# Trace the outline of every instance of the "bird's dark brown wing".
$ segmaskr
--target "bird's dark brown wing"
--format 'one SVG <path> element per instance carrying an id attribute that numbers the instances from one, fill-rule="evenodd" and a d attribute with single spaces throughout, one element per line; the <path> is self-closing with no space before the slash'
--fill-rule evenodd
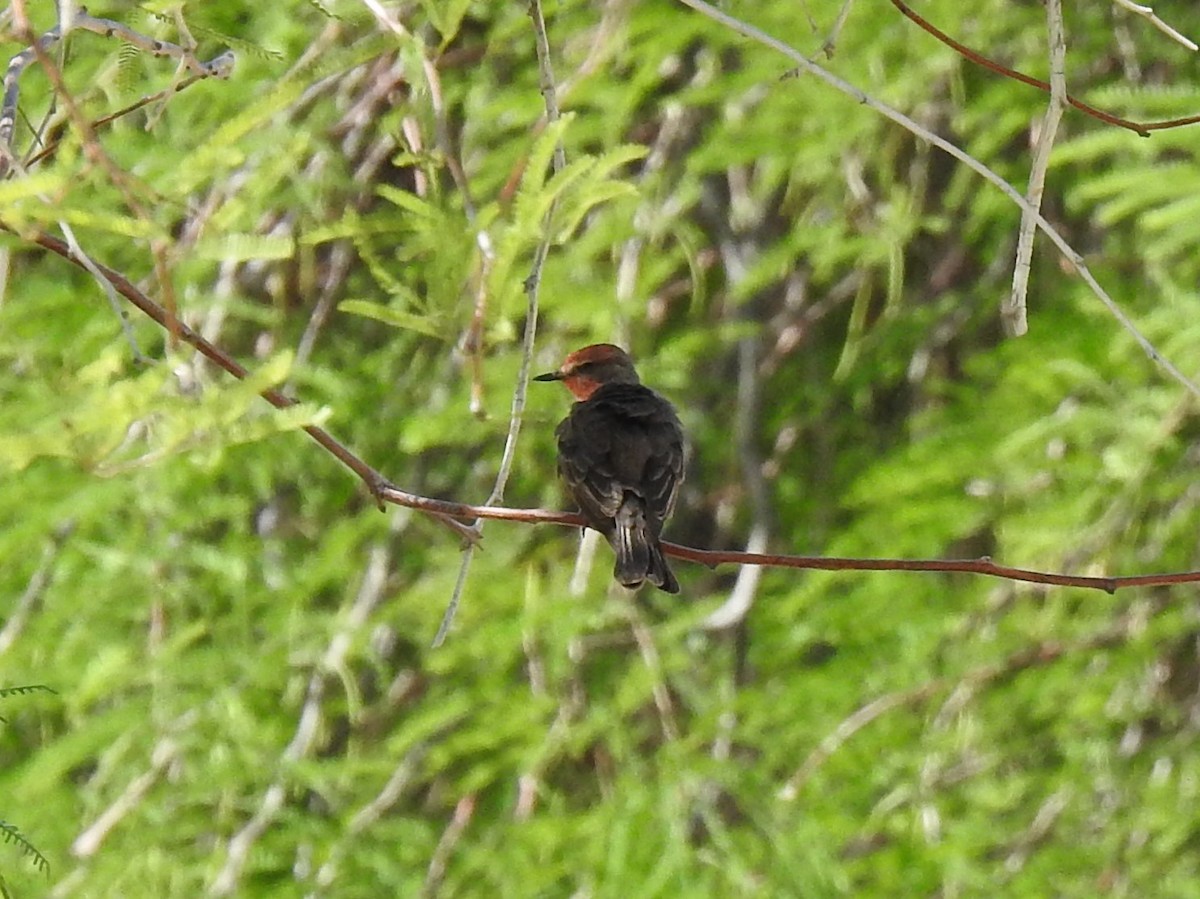
<path id="1" fill-rule="evenodd" d="M 629 490 L 643 497 L 651 531 L 657 536 L 674 505 L 682 475 L 684 463 L 683 432 L 672 406 L 662 397 L 641 385 L 605 385 L 587 400 L 576 404 L 557 430 L 560 473 L 590 524 L 607 535 L 612 528 L 612 519 Z"/>
<path id="2" fill-rule="evenodd" d="M 607 535 L 612 530 L 612 520 L 622 500 L 623 492 L 616 479 L 610 456 L 612 433 L 594 416 L 579 408 L 584 404 L 577 404 L 556 429 L 558 445 L 558 467 L 560 475 L 585 518 L 594 528 Z"/>
<path id="3" fill-rule="evenodd" d="M 684 470 L 684 448 L 682 430 L 676 426 L 674 429 L 664 429 L 656 443 L 665 448 L 665 452 L 657 453 L 648 460 L 643 484 L 649 517 L 655 536 L 660 533 L 664 522 L 671 514 L 675 505 Z"/>

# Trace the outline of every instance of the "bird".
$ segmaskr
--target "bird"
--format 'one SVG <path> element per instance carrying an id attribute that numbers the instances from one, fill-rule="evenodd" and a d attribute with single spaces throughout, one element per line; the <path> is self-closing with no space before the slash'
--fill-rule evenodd
<path id="1" fill-rule="evenodd" d="M 533 378 L 537 381 L 561 381 L 576 401 L 555 431 L 558 454 L 558 472 L 588 525 L 604 536 L 615 552 L 614 579 L 633 590 L 647 581 L 667 593 L 679 593 L 679 585 L 663 554 L 659 539 L 664 523 L 673 510 L 684 473 L 684 433 L 673 404 L 641 383 L 630 356 L 617 345 L 602 343 L 584 347 L 568 354 L 558 369 Z"/>

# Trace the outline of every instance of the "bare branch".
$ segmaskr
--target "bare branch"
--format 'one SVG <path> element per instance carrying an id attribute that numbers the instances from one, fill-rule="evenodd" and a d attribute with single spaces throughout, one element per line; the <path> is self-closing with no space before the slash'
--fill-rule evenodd
<path id="1" fill-rule="evenodd" d="M 874 721 L 893 710 L 922 703 L 939 693 L 955 686 L 955 678 L 943 678 L 930 681 L 912 689 L 885 694 L 861 707 L 843 721 L 814 748 L 800 767 L 778 791 L 779 798 L 786 801 L 794 801 L 817 769 L 853 736 Z M 1027 670 L 1051 664 L 1066 656 L 1081 652 L 1089 652 L 1118 646 L 1129 638 L 1130 616 L 1123 616 L 1120 621 L 1086 638 L 1068 643 L 1049 641 L 1034 644 L 1011 654 L 1001 662 L 983 666 L 969 671 L 958 680 L 958 684 L 977 690 L 1007 679 Z"/>
<path id="2" fill-rule="evenodd" d="M 58 527 L 44 548 L 39 565 L 29 580 L 24 591 L 8 611 L 3 627 L 0 631 L 0 655 L 6 653 L 17 639 L 38 603 L 53 580 L 54 564 L 63 545 L 74 529 L 74 523 L 69 521 Z"/>
<path id="3" fill-rule="evenodd" d="M 999 565 L 987 558 L 972 560 L 851 559 L 706 550 L 665 542 L 662 547 L 669 556 L 714 567 L 720 563 L 801 569 L 944 572 L 964 572 L 1023 582 L 1101 590 L 1108 593 L 1127 588 L 1200 582 L 1200 571 L 1128 576 L 1094 577 L 1042 572 Z M 472 505 L 426 497 L 401 490 L 321 427 L 306 425 L 302 429 L 343 465 L 359 476 L 380 504 L 387 502 L 425 512 L 470 542 L 479 540 L 478 530 L 455 519 L 495 519 L 583 527 L 587 524 L 578 513 Z M 96 262 L 97 267 L 120 294 L 165 328 L 176 328 L 180 338 L 234 377 L 245 380 L 250 371 L 146 296 L 120 274 Z M 46 234 L 35 234 L 29 239 L 82 267 L 83 263 L 62 240 Z M 272 388 L 259 394 L 277 408 L 287 408 L 299 402 Z"/>
<path id="4" fill-rule="evenodd" d="M 436 896 L 445 877 L 447 866 L 454 849 L 473 816 L 476 805 L 476 798 L 474 794 L 468 794 L 459 800 L 452 817 L 436 847 L 427 870 L 426 879 L 421 893 L 422 897 Z"/>
<path id="5" fill-rule="evenodd" d="M 116 21 L 93 17 L 79 9 L 70 20 L 69 27 L 92 32 L 107 37 L 117 36 L 136 47 L 157 56 L 175 58 L 198 78 L 228 78 L 236 60 L 234 54 L 228 50 L 208 61 L 199 61 L 190 50 L 176 44 L 147 37 Z M 63 37 L 62 23 L 51 29 L 10 60 L 3 81 L 3 99 L 0 103 L 0 146 L 11 148 L 19 99 L 19 79 L 29 64 L 43 56 L 47 49 Z M 7 162 L 0 156 L 0 178 L 7 172 Z M 171 91 L 176 91 L 191 82 L 178 82 Z"/>
<path id="6" fill-rule="evenodd" d="M 515 460 L 517 443 L 523 419 L 537 328 L 541 274 L 550 249 L 552 223 L 558 206 L 557 197 L 546 211 L 542 225 L 543 233 L 535 249 L 530 272 L 524 283 L 527 300 L 525 326 L 522 342 L 522 356 L 512 400 L 508 430 L 501 460 L 495 483 L 486 505 L 491 506 L 502 502 L 507 483 Z M 533 24 L 539 71 L 539 86 L 545 102 L 547 124 L 554 124 L 560 117 L 547 33 L 540 0 L 530 0 L 528 12 Z M 465 549 L 456 584 L 432 644 L 435 649 L 443 643 L 455 616 L 465 586 L 474 548 L 473 543 Z M 555 172 L 562 171 L 566 165 L 565 151 L 560 140 L 554 148 L 552 167 Z M 481 531 L 483 522 L 475 522 L 475 532 Z"/>
<path id="7" fill-rule="evenodd" d="M 624 603 L 622 609 L 644 664 L 651 677 L 651 695 L 658 714 L 663 738 L 669 742 L 679 739 L 680 733 L 673 702 L 664 677 L 661 658 L 651 632 L 642 619 L 640 612 L 635 603 Z"/>
<path id="8" fill-rule="evenodd" d="M 1199 48 L 1197 43 L 1183 35 L 1158 17 L 1150 6 L 1140 5 L 1128 0 L 1112 0 L 1119 6 L 1137 15 L 1144 17 L 1155 27 L 1171 38 L 1191 51 L 1196 52 Z"/>
<path id="9" fill-rule="evenodd" d="M 376 796 L 353 815 L 345 829 L 346 838 L 334 848 L 329 857 L 316 872 L 315 881 L 318 887 L 322 889 L 330 886 L 338 877 L 338 865 L 346 854 L 346 846 L 357 846 L 356 837 L 374 824 L 396 805 L 407 793 L 417 779 L 421 765 L 428 750 L 428 744 L 423 741 L 418 743 L 401 758 L 388 780 Z"/>
<path id="10" fill-rule="evenodd" d="M 822 44 L 821 50 L 828 59 L 832 59 L 835 51 L 836 45 L 849 14 L 853 0 L 844 0 L 829 34 Z"/>
<path id="11" fill-rule="evenodd" d="M 1018 207 L 1025 210 L 1029 205 L 1019 191 L 987 166 L 954 144 L 929 130 L 899 111 L 879 101 L 810 60 L 794 48 L 757 28 L 719 10 L 703 0 L 678 0 L 683 4 L 741 35 L 779 52 L 794 62 L 799 70 L 808 73 L 900 125 L 911 133 L 944 151 L 964 164 L 998 188 Z M 1200 397 L 1200 388 L 1159 352 L 1097 281 L 1082 257 L 1046 219 L 1037 212 L 1036 223 L 1059 249 L 1102 303 L 1133 338 L 1148 356 L 1194 396 Z"/>
<path id="12" fill-rule="evenodd" d="M 1067 94 L 1065 72 L 1065 34 L 1060 0 L 1046 0 L 1051 78 L 1051 99 L 1039 132 L 1026 197 L 1028 203 L 1022 211 L 1012 289 L 1008 302 L 1001 305 L 1001 316 L 1010 335 L 1021 336 L 1028 332 L 1027 309 L 1027 295 L 1036 226 L 1036 217 L 1041 208 L 1045 180 L 1053 145 L 1062 116 Z"/>
<path id="13" fill-rule="evenodd" d="M 149 768 L 128 782 L 124 791 L 71 843 L 71 853 L 78 858 L 89 858 L 99 851 L 110 832 L 128 815 L 136 809 L 152 788 L 179 759 L 180 750 L 174 735 L 190 728 L 198 716 L 192 709 L 180 716 L 169 727 L 170 733 L 160 737 L 153 748 Z"/>
<path id="14" fill-rule="evenodd" d="M 114 20 L 93 17 L 79 9 L 71 22 L 71 27 L 110 37 L 116 36 L 156 57 L 168 57 L 178 60 L 192 73 L 203 78 L 211 77 L 226 78 L 231 74 L 236 60 L 235 54 L 229 49 L 207 61 L 201 61 L 195 56 L 192 48 L 145 36 Z"/>
<path id="15" fill-rule="evenodd" d="M 999 74 L 1046 92 L 1051 92 L 1051 85 L 1046 82 L 1021 73 L 986 57 L 960 43 L 935 27 L 900 0 L 890 0 L 900 12 L 924 30 L 969 60 Z M 1171 120 L 1143 123 L 1127 120 L 1098 109 L 1067 94 L 1066 102 L 1071 106 L 1105 123 L 1130 130 L 1144 137 L 1148 137 L 1152 131 L 1170 129 L 1200 123 L 1200 115 Z"/>
<path id="16" fill-rule="evenodd" d="M 93 263 L 117 292 L 161 326 L 174 333 L 209 360 L 236 378 L 243 380 L 249 376 L 249 370 L 143 293 L 121 274 L 98 263 Z M 302 429 L 344 465 L 361 478 L 383 507 L 380 490 L 389 487 L 391 501 L 430 513 L 462 538 L 472 542 L 478 539 L 477 533 L 469 526 L 448 518 L 434 506 L 426 505 L 426 500 L 392 487 L 385 477 L 344 446 L 327 431 L 317 426 L 307 425 Z M 44 233 L 35 233 L 30 240 L 87 270 L 84 262 L 64 241 Z M 296 405 L 298 401 L 274 389 L 268 389 L 259 394 L 275 407 L 282 409 Z"/>

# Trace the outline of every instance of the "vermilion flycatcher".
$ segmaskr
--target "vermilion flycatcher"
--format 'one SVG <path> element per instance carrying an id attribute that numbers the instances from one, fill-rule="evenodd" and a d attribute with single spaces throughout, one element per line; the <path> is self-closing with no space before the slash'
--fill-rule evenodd
<path id="1" fill-rule="evenodd" d="M 663 397 L 641 384 L 630 357 L 618 346 L 597 343 L 569 354 L 557 371 L 535 377 L 536 381 L 561 381 L 577 400 L 566 418 L 557 426 L 558 470 L 589 526 L 603 534 L 616 553 L 615 580 L 632 589 L 648 581 L 666 592 L 677 593 L 680 588 L 662 553 L 659 538 L 665 520 L 672 512 L 683 473 L 684 455 L 682 428 L 673 406 Z"/>

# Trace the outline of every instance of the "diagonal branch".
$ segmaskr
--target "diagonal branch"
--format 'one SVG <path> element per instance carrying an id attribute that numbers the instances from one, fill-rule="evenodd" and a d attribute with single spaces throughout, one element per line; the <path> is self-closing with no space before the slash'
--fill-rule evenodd
<path id="1" fill-rule="evenodd" d="M 118 293 L 161 326 L 174 333 L 212 362 L 239 380 L 249 376 L 248 370 L 222 349 L 213 344 L 143 293 L 121 274 L 99 263 L 92 263 Z M 362 479 L 372 494 L 379 498 L 381 489 L 389 483 L 386 478 L 347 448 L 323 428 L 307 424 L 302 429 L 339 461 Z M 449 518 L 435 506 L 428 505 L 420 498 L 391 487 L 394 503 L 401 496 L 410 501 L 400 502 L 431 514 L 463 538 L 473 542 L 478 538 L 471 528 Z M 87 271 L 86 263 L 63 241 L 46 233 L 35 233 L 31 238 L 34 243 L 59 255 Z M 267 389 L 260 394 L 276 408 L 283 409 L 296 405 L 298 401 L 274 389 Z"/>
<path id="2" fill-rule="evenodd" d="M 928 22 L 900 0 L 890 0 L 898 10 L 921 28 L 972 62 L 997 73 L 1048 93 L 1052 91 L 1052 86 L 1048 83 L 1012 69 L 986 57 L 957 41 Z M 1200 123 L 1200 115 L 1164 121 L 1141 123 L 1121 118 L 1085 103 L 1068 94 L 1065 99 L 1069 105 L 1105 123 L 1130 130 L 1146 138 L 1152 131 L 1170 129 Z"/>
<path id="3" fill-rule="evenodd" d="M 1151 7 L 1134 3 L 1130 0 L 1112 0 L 1116 4 L 1129 11 L 1145 18 L 1155 27 L 1172 39 L 1191 51 L 1195 52 L 1200 49 L 1196 42 L 1185 36 L 1157 16 Z"/>
<path id="4" fill-rule="evenodd" d="M 196 78 L 227 78 L 233 70 L 235 55 L 228 50 L 207 61 L 200 61 L 188 50 L 176 44 L 147 37 L 114 20 L 93 17 L 79 9 L 71 19 L 67 27 L 93 32 L 106 37 L 118 36 L 130 44 L 154 55 L 177 58 Z M 62 38 L 64 30 L 60 22 L 10 60 L 3 79 L 3 98 L 0 102 L 0 146 L 11 148 L 19 100 L 19 80 L 25 69 L 35 60 L 45 54 L 46 50 Z M 7 160 L 0 156 L 0 178 L 7 172 Z M 177 89 L 191 82 L 183 82 Z"/>
<path id="5" fill-rule="evenodd" d="M 793 47 L 757 28 L 723 12 L 704 0 L 678 0 L 683 4 L 731 30 L 780 53 L 796 64 L 798 70 L 808 73 L 899 125 L 917 137 L 937 147 L 964 164 L 1000 190 L 1021 210 L 1030 208 L 1024 196 L 1012 185 L 983 163 L 956 145 L 926 128 L 901 112 L 871 96 L 810 60 Z M 1087 266 L 1081 254 L 1073 248 L 1051 223 L 1035 211 L 1037 225 L 1055 244 L 1100 301 L 1150 358 L 1195 397 L 1200 398 L 1200 388 L 1159 352 L 1100 284 Z"/>
<path id="6" fill-rule="evenodd" d="M 771 554 L 701 549 L 665 542 L 662 548 L 671 557 L 712 567 L 723 564 L 752 565 L 782 568 L 841 571 L 895 571 L 968 573 L 1021 582 L 1101 590 L 1110 594 L 1122 588 L 1200 583 L 1200 571 L 1105 577 L 1081 576 L 1031 570 L 995 564 L 991 559 L 949 560 L 860 559 Z M 474 528 L 457 520 L 493 519 L 581 527 L 586 525 L 579 513 L 473 505 L 432 498 L 410 493 L 396 486 L 321 427 L 306 425 L 301 428 L 330 454 L 362 479 L 382 508 L 385 502 L 418 510 L 435 518 L 466 540 L 477 541 L 480 535 Z M 126 277 L 98 263 L 94 263 L 119 293 L 165 329 L 176 329 L 181 339 L 225 371 L 239 379 L 245 379 L 250 371 L 137 289 Z M 66 243 L 52 235 L 34 234 L 30 240 L 83 268 L 83 264 Z M 275 408 L 287 408 L 299 402 L 272 388 L 260 392 Z"/>
<path id="7" fill-rule="evenodd" d="M 913 688 L 883 695 L 861 707 L 845 719 L 814 748 L 800 767 L 778 791 L 778 798 L 785 801 L 794 801 L 815 772 L 853 736 L 886 714 L 896 709 L 923 703 L 939 693 L 956 686 L 953 678 L 939 678 Z M 1000 662 L 988 664 L 967 672 L 958 680 L 957 685 L 974 692 L 1032 669 L 1052 664 L 1069 655 L 1113 648 L 1129 639 L 1130 620 L 1127 616 L 1115 624 L 1080 640 L 1071 642 L 1051 640 L 1034 644 L 1013 653 Z"/>

